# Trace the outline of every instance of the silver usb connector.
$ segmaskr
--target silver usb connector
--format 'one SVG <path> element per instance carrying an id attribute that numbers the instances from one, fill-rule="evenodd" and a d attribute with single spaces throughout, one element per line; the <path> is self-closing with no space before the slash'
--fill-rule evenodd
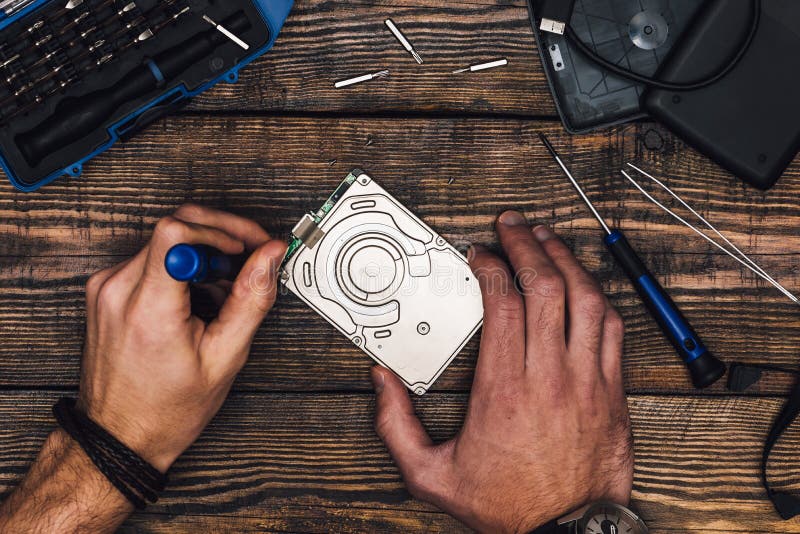
<path id="1" fill-rule="evenodd" d="M 560 35 L 563 35 L 566 29 L 566 23 L 546 18 L 541 19 L 540 29 L 543 31 Z"/>

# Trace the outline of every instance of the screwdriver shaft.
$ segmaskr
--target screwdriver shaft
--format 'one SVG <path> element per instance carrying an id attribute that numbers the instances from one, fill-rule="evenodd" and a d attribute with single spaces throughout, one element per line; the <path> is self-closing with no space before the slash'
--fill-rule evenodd
<path id="1" fill-rule="evenodd" d="M 548 139 L 544 134 L 539 133 L 539 137 L 552 156 L 561 168 L 572 184 L 580 196 L 589 208 L 607 234 L 610 235 L 612 232 L 610 228 L 594 206 L 570 171 L 563 162 Z"/>
<path id="2" fill-rule="evenodd" d="M 618 230 L 611 230 L 593 206 L 545 136 L 540 133 L 540 138 L 584 201 L 591 210 L 606 232 L 604 242 L 639 294 L 643 302 L 688 369 L 693 383 L 698 389 L 710 386 L 722 377 L 726 370 L 726 365 L 712 354 L 669 295 L 647 268 L 622 232 Z"/>

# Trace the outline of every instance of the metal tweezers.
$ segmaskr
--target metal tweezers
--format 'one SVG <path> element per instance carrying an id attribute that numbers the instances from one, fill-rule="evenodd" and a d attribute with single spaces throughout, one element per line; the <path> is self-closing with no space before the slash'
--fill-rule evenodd
<path id="1" fill-rule="evenodd" d="M 635 165 L 628 163 L 628 167 L 651 181 L 665 191 L 702 222 L 704 226 L 722 240 L 723 244 L 708 236 L 704 232 L 676 213 L 654 197 L 651 193 L 646 190 L 625 170 L 620 171 L 646 198 L 677 220 L 689 228 L 705 240 L 724 252 L 752 272 L 772 285 L 796 304 L 800 304 L 800 300 L 770 275 L 715 227 L 696 210 L 663 182 Z"/>

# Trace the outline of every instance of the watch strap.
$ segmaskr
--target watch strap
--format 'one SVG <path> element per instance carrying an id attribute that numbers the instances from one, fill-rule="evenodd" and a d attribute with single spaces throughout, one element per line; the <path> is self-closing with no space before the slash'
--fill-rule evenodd
<path id="1" fill-rule="evenodd" d="M 768 479 L 767 467 L 772 450 L 783 434 L 792 424 L 800 414 L 800 381 L 798 381 L 793 388 L 788 400 L 775 421 L 765 441 L 760 467 L 762 482 L 768 497 L 783 520 L 789 520 L 800 514 L 800 498 L 785 491 L 779 491 L 772 488 Z M 798 375 L 798 371 L 779 367 L 773 365 L 755 364 L 733 364 L 730 369 L 728 387 L 732 391 L 743 392 L 760 380 L 763 371 L 770 371 Z"/>
<path id="2" fill-rule="evenodd" d="M 572 526 L 575 522 L 570 522 L 563 524 L 559 524 L 557 520 L 553 520 L 539 527 L 529 534 L 570 534 L 572 531 Z"/>

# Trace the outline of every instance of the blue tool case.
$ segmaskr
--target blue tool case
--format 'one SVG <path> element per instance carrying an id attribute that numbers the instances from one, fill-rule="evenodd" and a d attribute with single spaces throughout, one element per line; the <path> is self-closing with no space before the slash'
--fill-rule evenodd
<path id="1" fill-rule="evenodd" d="M 62 176 L 80 176 L 84 164 L 116 143 L 130 138 L 150 123 L 185 106 L 191 98 L 221 82 L 236 83 L 241 68 L 271 49 L 292 6 L 292 0 L 0 0 L 0 151 L 0 164 L 13 185 L 23 191 L 34 191 Z"/>

